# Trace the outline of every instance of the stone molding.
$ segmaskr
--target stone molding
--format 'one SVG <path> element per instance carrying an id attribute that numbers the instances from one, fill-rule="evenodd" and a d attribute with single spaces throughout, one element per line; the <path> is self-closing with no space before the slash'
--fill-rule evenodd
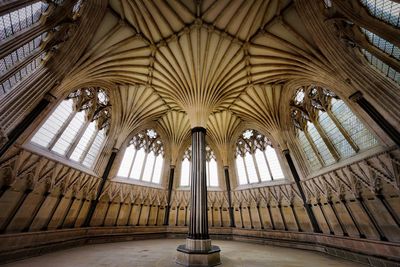
<path id="1" fill-rule="evenodd" d="M 395 266 L 400 262 L 400 244 L 391 242 L 385 242 L 361 239 L 357 238 L 332 236 L 326 234 L 304 233 L 281 231 L 255 230 L 245 229 L 237 229 L 226 227 L 219 228 L 210 228 L 210 234 L 213 239 L 219 239 L 243 241 L 318 251 L 339 257 L 358 262 L 371 266 L 384 266 L 389 263 Z M 187 231 L 187 227 L 176 227 L 157 226 L 153 227 L 98 227 L 55 230 L 43 232 L 35 232 L 0 235 L 0 263 L 10 262 L 24 258 L 35 256 L 62 249 L 88 244 L 161 238 L 184 238 Z"/>

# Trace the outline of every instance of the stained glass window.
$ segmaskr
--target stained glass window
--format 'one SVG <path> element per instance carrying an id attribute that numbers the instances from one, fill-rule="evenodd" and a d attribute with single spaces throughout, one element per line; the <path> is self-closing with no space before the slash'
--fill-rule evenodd
<path id="1" fill-rule="evenodd" d="M 370 14 L 379 19 L 385 22 L 393 25 L 397 27 L 400 27 L 400 3 L 396 3 L 395 1 L 389 0 L 361 0 L 361 2 L 367 9 Z"/>
<path id="2" fill-rule="evenodd" d="M 393 80 L 399 84 L 400 84 L 400 73 L 395 70 L 391 67 L 379 59 L 375 56 L 364 49 L 361 49 L 362 52 L 369 63 L 386 76 Z"/>
<path id="3" fill-rule="evenodd" d="M 216 157 L 214 151 L 207 144 L 206 149 L 206 178 L 208 187 L 219 187 L 218 169 Z M 182 159 L 181 169 L 180 186 L 185 187 L 190 186 L 191 182 L 191 146 L 184 152 L 183 161 Z"/>
<path id="4" fill-rule="evenodd" d="M 313 150 L 311 145 L 309 141 L 306 136 L 306 133 L 303 131 L 298 131 L 299 142 L 301 147 L 302 147 L 304 154 L 306 157 L 310 165 L 311 169 L 313 169 L 313 170 L 321 168 L 322 166 L 317 156 L 315 151 Z"/>
<path id="5" fill-rule="evenodd" d="M 43 12 L 47 10 L 48 4 L 44 2 L 38 1 L 34 1 L 34 3 L 0 16 L 0 41 L 5 39 L 11 36 L 20 31 L 29 27 L 35 23 L 38 22 Z"/>
<path id="6" fill-rule="evenodd" d="M 2 75 L 8 71 L 9 71 L 16 65 L 21 62 L 30 55 L 37 51 L 43 39 L 46 35 L 46 33 L 42 33 L 44 34 L 40 35 L 22 46 L 3 58 L 0 59 L 0 75 Z"/>
<path id="7" fill-rule="evenodd" d="M 331 108 L 332 112 L 354 141 L 356 143 L 360 150 L 364 150 L 377 145 L 379 141 L 375 137 L 365 126 L 360 120 L 341 99 L 331 99 Z"/>
<path id="8" fill-rule="evenodd" d="M 117 174 L 118 177 L 132 179 L 152 183 L 159 184 L 161 180 L 164 153 L 163 144 L 157 132 L 153 129 L 147 129 L 140 132 L 131 139 L 126 149 Z"/>
<path id="9" fill-rule="evenodd" d="M 388 41 L 373 33 L 367 30 L 368 29 L 361 28 L 361 30 L 365 35 L 368 41 L 373 45 L 389 56 L 397 60 L 400 60 L 400 48 L 394 45 Z M 365 49 L 361 49 L 361 51 L 364 55 L 368 62 L 378 70 L 391 79 L 400 84 L 400 73 L 387 64 Z"/>
<path id="10" fill-rule="evenodd" d="M 272 145 L 271 141 L 266 137 L 260 133 L 252 129 L 248 129 L 241 134 L 236 144 L 236 167 L 238 179 L 240 185 L 257 183 L 275 180 L 283 179 L 285 178 L 276 152 Z M 296 101 L 302 102 L 300 95 Z"/>
<path id="11" fill-rule="evenodd" d="M 30 142 L 33 144 L 46 149 L 60 156 L 65 157 L 86 167 L 92 168 L 104 142 L 110 122 L 111 112 L 108 97 L 104 90 L 100 88 L 84 88 L 71 93 L 66 100 L 62 101 L 33 136 Z"/>
<path id="12" fill-rule="evenodd" d="M 44 58 L 45 54 L 46 53 L 42 53 L 24 66 L 17 70 L 13 73 L 5 78 L 0 84 L 0 98 L 11 90 L 20 82 L 26 77 L 33 72 L 40 66 L 41 66 L 42 58 Z"/>
<path id="13" fill-rule="evenodd" d="M 191 174 L 190 169 L 190 164 L 189 159 L 185 158 L 182 162 L 181 169 L 181 177 L 180 182 L 181 186 L 189 186 L 190 182 L 189 184 Z"/>
<path id="14" fill-rule="evenodd" d="M 247 180 L 247 176 L 245 168 L 244 159 L 242 156 L 237 156 L 236 159 L 236 165 L 237 175 L 239 179 L 239 184 L 247 184 L 250 182 Z"/>
<path id="15" fill-rule="evenodd" d="M 34 1 L 23 3 L 10 12 L 0 16 L 0 42 L 7 44 L 14 41 L 27 34 L 28 29 L 36 32 L 31 36 L 32 40 L 28 39 L 26 43 L 14 51 L 0 59 L 0 98 L 16 87 L 22 81 L 40 67 L 44 61 L 42 60 L 45 56 L 47 51 L 42 51 L 46 46 L 40 46 L 42 40 L 46 35 L 42 30 L 49 28 L 43 25 L 39 26 L 39 21 L 45 22 L 41 20 L 42 16 L 48 9 L 50 2 L 56 6 L 63 5 L 63 0 L 46 1 Z M 74 15 L 73 19 L 75 20 L 82 5 L 83 0 L 76 0 L 75 4 L 70 11 L 62 12 L 65 14 L 72 12 Z M 60 25 L 46 25 L 52 27 L 56 31 L 60 29 Z M 61 19 L 60 21 L 65 21 Z"/>
<path id="16" fill-rule="evenodd" d="M 298 88 L 293 98 L 291 109 L 291 115 L 297 134 L 299 143 L 312 171 L 335 163 L 342 159 L 350 157 L 361 151 L 365 150 L 377 145 L 378 141 L 375 137 L 355 115 L 345 103 L 329 89 L 324 88 L 313 85 Z M 303 100 L 299 102 L 299 93 Z"/>

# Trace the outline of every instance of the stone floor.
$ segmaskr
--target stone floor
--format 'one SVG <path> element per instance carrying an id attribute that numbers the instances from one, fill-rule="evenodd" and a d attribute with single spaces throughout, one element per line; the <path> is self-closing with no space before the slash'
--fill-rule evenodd
<path id="1" fill-rule="evenodd" d="M 99 244 L 73 248 L 15 262 L 4 266 L 13 267 L 21 266 L 38 267 L 82 267 L 86 266 L 129 267 L 144 267 L 153 266 L 168 267 L 179 266 L 174 261 L 177 246 L 184 243 L 184 240 L 172 239 L 161 239 L 159 240 L 150 240 Z M 222 266 L 246 266 L 250 267 L 265 266 L 279 267 L 282 266 L 288 267 L 313 266 L 317 267 L 344 266 L 348 267 L 362 266 L 357 264 L 316 252 L 302 250 L 232 241 L 213 240 L 213 244 L 221 247 L 221 254 Z"/>

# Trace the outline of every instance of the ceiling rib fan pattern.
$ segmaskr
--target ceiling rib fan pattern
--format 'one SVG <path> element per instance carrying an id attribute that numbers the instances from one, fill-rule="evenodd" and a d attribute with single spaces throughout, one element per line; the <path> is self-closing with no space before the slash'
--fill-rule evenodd
<path id="1" fill-rule="evenodd" d="M 293 1 L 263 0 L 237 0 L 233 1 L 217 0 L 192 1 L 174 0 L 159 1 L 129 0 L 109 0 L 109 10 L 77 67 L 71 72 L 70 81 L 80 79 L 104 80 L 118 84 L 140 84 L 152 89 L 153 93 L 162 100 L 166 110 L 180 112 L 186 115 L 191 127 L 201 126 L 206 128 L 213 113 L 232 110 L 239 118 L 250 119 L 268 131 L 275 131 L 279 125 L 273 106 L 281 103 L 264 105 L 258 110 L 251 109 L 243 99 L 255 88 L 269 84 L 284 83 L 288 81 L 327 75 L 332 72 L 327 61 L 318 50 L 298 16 Z M 268 101 L 279 101 L 271 95 L 267 93 Z M 212 138 L 216 140 L 224 137 L 214 133 Z M 130 122 L 125 124 L 131 127 L 131 131 L 137 127 Z M 129 90 L 135 95 L 136 86 L 131 86 Z M 214 116 L 213 120 L 227 119 L 222 116 Z M 283 88 L 279 86 L 274 89 L 275 95 Z M 254 113 L 260 114 L 258 118 Z"/>

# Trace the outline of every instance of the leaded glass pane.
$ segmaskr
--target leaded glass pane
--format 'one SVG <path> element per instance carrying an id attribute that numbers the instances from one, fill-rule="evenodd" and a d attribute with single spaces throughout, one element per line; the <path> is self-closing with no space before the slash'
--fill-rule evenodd
<path id="1" fill-rule="evenodd" d="M 50 143 L 59 131 L 70 115 L 73 111 L 73 100 L 63 100 L 58 106 L 42 126 L 36 133 L 31 140 L 31 142 L 44 147 L 48 147 Z"/>
<path id="2" fill-rule="evenodd" d="M 357 145 L 361 150 L 367 149 L 377 145 L 379 141 L 375 137 L 364 125 L 359 119 L 342 100 L 332 99 L 332 109 L 331 107 L 332 112 L 342 125 L 349 134 L 352 139 Z"/>
<path id="3" fill-rule="evenodd" d="M 186 158 L 182 161 L 181 172 L 181 177 L 180 182 L 181 180 L 181 186 L 189 186 L 190 172 L 190 163 L 188 159 Z"/>
<path id="4" fill-rule="evenodd" d="M 327 146 L 320 135 L 313 123 L 309 122 L 307 124 L 308 131 L 311 138 L 313 142 L 317 148 L 319 153 L 324 161 L 325 165 L 329 165 L 335 163 L 335 160 L 329 150 Z"/>
<path id="5" fill-rule="evenodd" d="M 70 159 L 80 162 L 82 156 L 89 148 L 88 146 L 90 145 L 91 141 L 95 138 L 96 134 L 96 129 L 95 122 L 91 122 L 86 129 L 84 133 L 80 139 L 72 154 L 71 155 Z"/>
<path id="6" fill-rule="evenodd" d="M 267 181 L 271 180 L 271 176 L 268 168 L 267 163 L 265 159 L 264 152 L 261 151 L 257 149 L 255 155 L 256 160 L 260 176 L 261 181 Z"/>
<path id="7" fill-rule="evenodd" d="M 153 183 L 157 183 L 159 184 L 161 180 L 161 176 L 163 167 L 163 157 L 160 155 L 159 154 L 156 158 L 156 161 L 153 176 L 152 181 Z"/>
<path id="8" fill-rule="evenodd" d="M 301 147 L 302 147 L 304 154 L 306 157 L 308 161 L 311 168 L 311 169 L 315 170 L 320 168 L 322 167 L 307 138 L 306 137 L 304 132 L 302 131 L 298 131 L 299 141 Z"/>
<path id="9" fill-rule="evenodd" d="M 284 177 L 281 166 L 280 165 L 279 160 L 275 151 L 272 147 L 268 146 L 266 150 L 265 151 L 267 159 L 271 169 L 273 179 L 283 179 Z"/>
<path id="10" fill-rule="evenodd" d="M 209 181 L 209 186 L 217 187 L 218 185 L 218 175 L 217 162 L 213 159 L 211 159 L 209 163 L 209 176 L 210 174 Z"/>
<path id="11" fill-rule="evenodd" d="M 244 157 L 247 170 L 247 172 L 249 179 L 250 183 L 254 183 L 259 182 L 257 174 L 254 163 L 252 154 L 246 153 L 245 157 Z"/>
<path id="12" fill-rule="evenodd" d="M 388 41 L 373 33 L 363 28 L 361 28 L 361 29 L 367 37 L 367 38 L 371 44 L 372 44 L 387 54 L 393 57 L 398 60 L 400 60 L 400 48 L 394 45 Z"/>
<path id="13" fill-rule="evenodd" d="M 47 10 L 48 4 L 43 2 L 35 1 L 35 3 L 29 5 L 1 16 L 0 17 L 0 41 L 5 39 L 22 30 L 29 27 L 34 23 L 38 22 L 43 12 Z"/>
<path id="14" fill-rule="evenodd" d="M 3 88 L 0 92 L 0 97 L 1 97 L 14 88 L 17 84 L 34 71 L 41 65 L 41 61 L 42 59 L 45 55 L 45 53 L 43 53 L 37 57 L 26 65 L 18 70 L 16 72 L 3 82 L 1 87 Z"/>
<path id="15" fill-rule="evenodd" d="M 209 166 L 209 162 L 206 162 L 206 178 L 207 188 L 210 184 L 210 173 Z"/>
<path id="16" fill-rule="evenodd" d="M 52 151 L 57 153 L 64 156 L 71 145 L 75 140 L 80 130 L 84 124 L 85 122 L 85 116 L 84 112 L 77 112 L 74 117 L 64 131 L 52 149 Z"/>
<path id="17" fill-rule="evenodd" d="M 143 164 L 145 157 L 145 153 L 144 149 L 141 149 L 137 151 L 136 157 L 133 165 L 132 170 L 129 177 L 135 179 L 140 180 L 141 177 L 140 176 L 142 172 Z"/>
<path id="18" fill-rule="evenodd" d="M 239 184 L 243 185 L 248 183 L 247 180 L 246 175 L 245 168 L 243 160 L 244 160 L 243 157 L 239 156 L 237 156 L 236 161 L 236 165 L 237 173 L 239 181 Z"/>
<path id="19" fill-rule="evenodd" d="M 123 159 L 122 160 L 117 176 L 124 177 L 128 177 L 130 168 L 134 159 L 136 149 L 131 145 L 126 148 Z"/>
<path id="20" fill-rule="evenodd" d="M 21 62 L 30 55 L 37 51 L 38 48 L 42 40 L 46 35 L 48 33 L 42 33 L 44 34 L 40 35 L 34 39 L 27 43 L 3 58 L 0 59 L 0 75 L 11 69 L 17 64 Z"/>
<path id="21" fill-rule="evenodd" d="M 376 57 L 364 49 L 361 49 L 362 52 L 369 63 L 374 67 L 381 72 L 386 76 L 393 80 L 399 84 L 400 84 L 400 73 L 396 71 L 391 67 L 386 64 Z"/>
<path id="22" fill-rule="evenodd" d="M 381 20 L 393 25 L 397 27 L 400 27 L 400 3 L 397 3 L 391 0 L 361 0 L 361 3 L 366 7 L 370 14 Z"/>
<path id="23" fill-rule="evenodd" d="M 98 131 L 95 139 L 84 160 L 82 164 L 87 167 L 90 168 L 92 167 L 99 153 L 105 138 L 105 132 L 103 128 L 102 130 Z"/>
<path id="24" fill-rule="evenodd" d="M 148 153 L 146 161 L 142 178 L 143 181 L 150 182 L 152 178 L 154 164 L 155 162 L 155 156 L 153 152 L 149 152 L 151 153 Z"/>
<path id="25" fill-rule="evenodd" d="M 339 153 L 342 158 L 346 158 L 355 154 L 356 153 L 352 147 L 348 142 L 339 129 L 329 116 L 327 112 L 324 112 L 320 111 L 318 120 L 325 133 L 336 149 Z"/>
<path id="26" fill-rule="evenodd" d="M 148 182 L 156 183 L 160 183 L 161 179 L 163 162 L 163 154 L 164 152 L 162 143 L 157 132 L 153 129 L 147 129 L 138 133 L 129 141 L 129 145 L 125 151 L 117 176 L 127 177 Z M 104 102 L 108 97 L 102 93 L 97 95 L 99 102 Z"/>

